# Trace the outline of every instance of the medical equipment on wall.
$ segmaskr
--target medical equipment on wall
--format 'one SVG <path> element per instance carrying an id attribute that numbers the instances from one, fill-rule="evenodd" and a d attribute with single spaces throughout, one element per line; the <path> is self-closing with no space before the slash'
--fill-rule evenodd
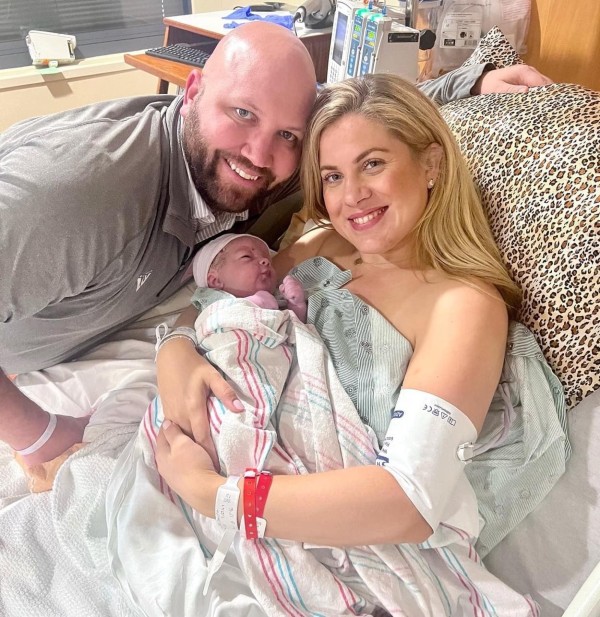
<path id="1" fill-rule="evenodd" d="M 294 22 L 298 22 L 303 23 L 306 28 L 311 29 L 320 29 L 332 26 L 335 10 L 335 0 L 306 0 L 303 4 L 298 7 L 294 17 Z"/>
<path id="2" fill-rule="evenodd" d="M 33 30 L 28 32 L 25 40 L 34 65 L 55 67 L 61 64 L 66 64 L 74 62 L 75 58 L 76 37 L 72 35 L 60 34 L 49 32 Z"/>
<path id="3" fill-rule="evenodd" d="M 419 30 L 420 34 L 419 41 L 418 64 L 420 70 L 418 81 L 430 78 L 432 69 L 433 59 L 439 16 L 444 0 L 397 0 L 398 4 L 394 4 L 394 0 L 387 3 L 387 12 L 392 17 L 402 20 L 406 26 Z"/>
<path id="4" fill-rule="evenodd" d="M 408 27 L 384 14 L 377 14 L 367 16 L 358 74 L 363 75 L 371 73 L 389 73 L 399 75 L 415 83 L 418 76 L 419 31 Z"/>
<path id="5" fill-rule="evenodd" d="M 443 0 L 436 16 L 436 27 L 437 43 L 432 55 L 433 62 L 431 76 L 436 76 L 441 72 L 449 71 L 461 65 L 478 45 L 480 39 L 495 25 L 499 28 L 520 55 L 526 52 L 525 44 L 528 30 L 531 6 L 531 0 Z M 421 0 L 421 5 L 426 4 L 425 0 Z"/>
<path id="6" fill-rule="evenodd" d="M 332 83 L 346 78 L 369 73 L 390 73 L 399 75 L 411 81 L 416 81 L 418 70 L 419 31 L 404 25 L 404 15 L 400 18 L 387 16 L 385 8 L 380 9 L 370 5 L 366 7 L 362 1 L 338 0 L 334 21 L 328 68 L 328 82 Z"/>
<path id="7" fill-rule="evenodd" d="M 362 1 L 354 2 L 350 0 L 338 0 L 336 10 L 334 17 L 333 29 L 330 47 L 327 78 L 327 83 L 333 83 L 342 80 L 346 77 L 346 68 L 348 61 L 352 31 L 352 25 L 358 11 L 367 11 Z"/>

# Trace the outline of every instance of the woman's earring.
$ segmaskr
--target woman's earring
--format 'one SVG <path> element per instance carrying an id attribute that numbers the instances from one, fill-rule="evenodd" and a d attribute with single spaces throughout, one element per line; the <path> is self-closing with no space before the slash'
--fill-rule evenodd
<path id="1" fill-rule="evenodd" d="M 428 184 L 427 182 L 427 187 L 428 189 L 432 189 L 434 187 L 435 181 L 433 179 L 429 179 Z"/>

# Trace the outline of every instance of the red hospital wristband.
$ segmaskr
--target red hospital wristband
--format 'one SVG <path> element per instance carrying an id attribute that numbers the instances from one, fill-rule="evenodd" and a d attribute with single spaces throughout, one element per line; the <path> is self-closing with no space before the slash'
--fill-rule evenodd
<path id="1" fill-rule="evenodd" d="M 254 540 L 258 538 L 258 534 L 256 526 L 256 477 L 257 473 L 256 469 L 246 469 L 244 476 L 243 499 L 243 509 L 244 523 L 246 538 L 250 540 Z"/>
<path id="2" fill-rule="evenodd" d="M 258 478 L 256 489 L 255 500 L 256 505 L 255 512 L 255 516 L 258 518 L 263 518 L 264 510 L 269 491 L 272 483 L 273 477 L 271 473 L 263 470 Z"/>

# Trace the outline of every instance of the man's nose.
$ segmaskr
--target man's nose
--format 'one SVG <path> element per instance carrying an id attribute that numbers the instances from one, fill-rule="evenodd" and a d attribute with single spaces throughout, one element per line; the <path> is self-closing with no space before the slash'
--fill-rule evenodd
<path id="1" fill-rule="evenodd" d="M 248 159 L 255 167 L 269 169 L 271 168 L 274 156 L 274 150 L 275 146 L 272 136 L 260 131 L 256 130 L 250 133 L 242 150 L 241 155 Z"/>

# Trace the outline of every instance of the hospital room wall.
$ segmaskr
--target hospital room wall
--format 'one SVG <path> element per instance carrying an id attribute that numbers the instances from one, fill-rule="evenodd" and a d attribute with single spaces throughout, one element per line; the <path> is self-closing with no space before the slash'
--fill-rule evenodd
<path id="1" fill-rule="evenodd" d="M 563 0 L 532 0 L 531 18 L 528 37 L 528 52 L 524 59 L 557 82 L 576 83 L 600 92 L 600 70 L 598 70 L 598 60 L 600 54 L 600 3 L 596 0 L 581 0 L 567 3 Z"/>
<path id="2" fill-rule="evenodd" d="M 0 132 L 20 120 L 35 116 L 62 111 L 102 100 L 146 94 L 156 91 L 157 79 L 149 74 L 138 70 L 124 63 L 121 54 L 100 59 L 92 59 L 83 66 L 64 66 L 54 73 L 41 73 L 32 67 L 0 71 L 0 96 L 2 100 L 2 112 L 0 116 Z"/>
<path id="3" fill-rule="evenodd" d="M 0 96 L 2 100 L 2 113 L 0 113 L 0 132 L 20 120 L 39 115 L 57 112 L 108 99 L 148 94 L 156 91 L 157 78 L 123 63 L 122 54 L 87 59 L 77 66 L 64 66 L 54 73 L 42 72 L 30 66 L 0 71 Z M 192 5 L 193 12 L 201 12 L 230 9 L 239 4 L 239 0 L 193 0 Z M 301 0 L 292 0 L 286 4 L 290 9 L 301 4 Z"/>
<path id="4" fill-rule="evenodd" d="M 156 78 L 125 64 L 118 54 L 114 56 L 92 59 L 77 67 L 62 67 L 56 74 L 42 74 L 32 67 L 0 71 L 0 94 L 3 103 L 0 118 L 0 131 L 24 118 L 68 109 L 100 100 L 152 93 L 156 87 Z M 565 7 L 563 0 L 533 0 L 526 60 L 557 81 L 575 82 L 600 91 L 600 71 L 596 69 L 600 50 L 600 38 L 596 33 L 600 31 L 600 2 L 574 2 Z M 193 11 L 215 10 L 213 0 L 194 0 Z M 216 0 L 220 10 L 225 10 L 236 4 L 238 0 Z M 300 0 L 292 0 L 292 4 L 300 4 Z"/>

